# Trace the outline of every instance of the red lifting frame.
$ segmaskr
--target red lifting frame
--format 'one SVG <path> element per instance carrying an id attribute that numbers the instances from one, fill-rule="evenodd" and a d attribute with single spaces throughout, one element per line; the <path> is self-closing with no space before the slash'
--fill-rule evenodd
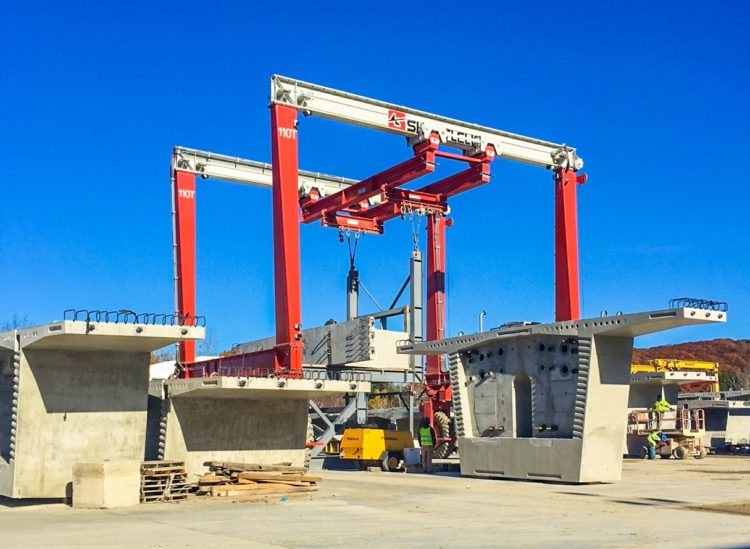
<path id="1" fill-rule="evenodd" d="M 308 223 L 318 220 L 325 226 L 379 234 L 383 234 L 383 223 L 410 210 L 422 211 L 428 214 L 447 214 L 448 210 L 446 199 L 488 182 L 490 177 L 489 163 L 495 158 L 494 148 L 471 157 L 437 150 L 441 139 L 434 133 L 430 138 L 414 147 L 414 157 L 410 159 L 325 198 L 319 198 L 319 194 L 315 191 L 300 201 L 302 209 L 302 223 Z M 470 163 L 470 168 L 417 190 L 405 190 L 398 187 L 434 171 L 436 157 L 442 157 Z M 368 200 L 380 196 L 381 203 L 368 208 Z"/>

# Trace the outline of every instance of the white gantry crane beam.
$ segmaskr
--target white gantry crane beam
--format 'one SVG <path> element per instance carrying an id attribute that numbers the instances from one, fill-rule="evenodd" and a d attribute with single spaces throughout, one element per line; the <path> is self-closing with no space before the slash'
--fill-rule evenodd
<path id="1" fill-rule="evenodd" d="M 212 178 L 254 186 L 271 188 L 272 184 L 272 164 L 177 146 L 173 152 L 173 169 L 193 173 L 204 178 Z M 298 178 L 300 192 L 309 193 L 312 188 L 317 188 L 322 197 L 336 193 L 359 181 L 342 177 L 328 175 L 309 171 L 299 170 Z"/>
<path id="2" fill-rule="evenodd" d="M 317 85 L 274 74 L 271 79 L 271 102 L 292 106 L 305 115 L 314 115 L 405 136 L 413 143 L 425 140 L 434 132 L 438 134 L 445 145 L 471 152 L 485 151 L 489 146 L 494 147 L 496 155 L 517 161 L 552 169 L 560 168 L 577 170 L 583 167 L 583 161 L 572 147 L 523 136 L 445 117 Z"/>

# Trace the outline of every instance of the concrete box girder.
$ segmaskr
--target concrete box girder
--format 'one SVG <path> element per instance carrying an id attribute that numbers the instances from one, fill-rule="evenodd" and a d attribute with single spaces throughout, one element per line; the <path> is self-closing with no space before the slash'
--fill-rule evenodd
<path id="1" fill-rule="evenodd" d="M 400 345 L 400 352 L 422 354 L 448 353 L 462 475 L 578 482 L 596 482 L 620 480 L 623 444 L 627 427 L 627 412 L 633 337 L 681 326 L 726 321 L 726 312 L 680 308 L 546 324 L 516 325 L 439 341 Z"/>
<path id="2" fill-rule="evenodd" d="M 304 467 L 308 451 L 305 447 L 308 433 L 308 407 L 310 399 L 333 394 L 371 392 L 371 383 L 363 381 L 218 376 L 210 378 L 165 380 L 164 385 L 166 397 L 161 424 L 162 459 L 184 461 L 189 474 L 202 474 L 206 461 L 227 461 L 264 464 L 289 463 L 297 467 Z"/>
<path id="3" fill-rule="evenodd" d="M 151 351 L 182 340 L 203 338 L 204 327 L 192 327 L 74 321 L 62 321 L 0 334 L 5 349 L 10 339 L 16 342 L 13 350 L 0 350 L 0 495 L 16 498 L 65 498 L 72 479 L 73 463 L 143 459 L 145 450 L 149 363 Z"/>

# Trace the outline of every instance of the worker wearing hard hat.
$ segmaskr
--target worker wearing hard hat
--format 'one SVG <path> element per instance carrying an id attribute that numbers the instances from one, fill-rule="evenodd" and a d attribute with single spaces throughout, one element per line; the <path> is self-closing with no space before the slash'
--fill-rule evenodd
<path id="1" fill-rule="evenodd" d="M 433 469 L 432 462 L 434 453 L 434 449 L 436 445 L 436 438 L 434 429 L 430 426 L 430 421 L 428 417 L 423 417 L 420 424 L 419 433 L 419 441 L 421 449 L 421 462 L 424 473 L 432 473 Z"/>
<path id="2" fill-rule="evenodd" d="M 657 428 L 661 429 L 663 415 L 665 412 L 673 410 L 669 403 L 665 400 L 661 394 L 659 393 L 656 398 L 655 402 L 649 410 L 654 413 L 656 417 L 657 423 Z"/>
<path id="3" fill-rule="evenodd" d="M 668 437 L 659 431 L 654 431 L 646 437 L 646 446 L 648 453 L 648 458 L 652 460 L 656 459 L 656 449 L 660 446 L 668 441 Z"/>

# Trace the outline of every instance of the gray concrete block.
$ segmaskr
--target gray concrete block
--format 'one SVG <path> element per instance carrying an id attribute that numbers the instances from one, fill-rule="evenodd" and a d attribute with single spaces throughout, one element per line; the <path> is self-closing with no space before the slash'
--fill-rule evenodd
<path id="1" fill-rule="evenodd" d="M 138 505 L 140 501 L 140 486 L 141 478 L 140 469 L 141 461 L 132 460 L 128 461 L 107 461 L 95 463 L 77 463 L 73 465 L 72 474 L 73 481 L 72 498 L 72 506 L 76 508 L 95 509 L 105 509 Z"/>

